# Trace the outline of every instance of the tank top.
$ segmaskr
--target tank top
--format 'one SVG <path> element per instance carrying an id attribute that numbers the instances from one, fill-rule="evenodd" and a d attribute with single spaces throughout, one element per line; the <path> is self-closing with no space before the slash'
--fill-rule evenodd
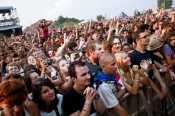
<path id="1" fill-rule="evenodd" d="M 60 115 L 61 116 L 63 115 L 62 109 L 61 105 L 62 107 L 62 103 L 63 97 L 61 94 L 57 94 L 57 99 L 58 97 L 59 101 L 57 105 L 58 110 Z M 53 111 L 49 113 L 48 112 L 40 111 L 40 115 L 43 116 L 56 116 L 56 114 L 55 110 L 51 110 Z"/>
<path id="2" fill-rule="evenodd" d="M 47 39 L 48 35 L 49 37 L 48 30 L 47 28 L 42 28 L 41 32 L 42 30 L 42 37 L 45 39 Z"/>

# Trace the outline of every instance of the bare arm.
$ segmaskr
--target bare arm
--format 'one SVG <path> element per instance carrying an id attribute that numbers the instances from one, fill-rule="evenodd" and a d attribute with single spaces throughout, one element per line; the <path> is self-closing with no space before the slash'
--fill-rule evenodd
<path id="1" fill-rule="evenodd" d="M 138 81 L 134 81 L 134 82 L 133 86 L 129 85 L 129 84 L 122 80 L 123 83 L 127 91 L 131 94 L 136 95 L 139 88 L 139 79 Z"/>
<path id="2" fill-rule="evenodd" d="M 173 59 L 172 60 L 171 55 L 167 55 L 169 56 L 165 56 L 166 60 L 169 66 L 170 65 L 174 65 L 175 63 L 175 59 Z"/>
<path id="3" fill-rule="evenodd" d="M 129 116 L 129 115 L 120 105 L 119 103 L 118 105 L 117 105 L 113 107 L 116 112 L 121 116 Z"/>
<path id="4" fill-rule="evenodd" d="M 95 99 L 93 103 L 95 108 L 97 112 L 101 114 L 105 112 L 105 108 L 106 109 L 104 104 L 101 98 L 97 98 L 99 99 Z"/>
<path id="5" fill-rule="evenodd" d="M 36 104 L 32 101 L 27 101 L 26 100 L 25 105 L 30 115 L 31 116 L 40 116 L 40 112 Z"/>
<path id="6" fill-rule="evenodd" d="M 155 64 L 153 64 L 153 73 L 156 78 L 160 84 L 161 86 L 165 85 L 165 83 L 162 78 L 160 74 L 155 66 Z M 162 90 L 165 94 L 168 92 L 168 91 L 167 87 L 163 87 Z"/>
<path id="7" fill-rule="evenodd" d="M 117 91 L 116 98 L 119 100 L 120 99 L 125 95 L 126 91 L 127 90 L 124 89 L 120 90 L 118 93 Z"/>

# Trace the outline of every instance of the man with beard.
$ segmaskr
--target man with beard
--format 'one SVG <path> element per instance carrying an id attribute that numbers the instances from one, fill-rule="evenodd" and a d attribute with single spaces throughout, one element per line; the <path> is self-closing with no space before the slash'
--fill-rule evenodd
<path id="1" fill-rule="evenodd" d="M 99 66 L 99 59 L 102 54 L 102 43 L 100 41 L 96 41 L 92 40 L 88 42 L 86 47 L 86 51 L 88 56 L 88 58 L 85 62 L 87 66 L 89 69 L 91 76 L 91 83 L 92 83 L 94 78 L 96 75 L 98 70 L 102 68 Z"/>

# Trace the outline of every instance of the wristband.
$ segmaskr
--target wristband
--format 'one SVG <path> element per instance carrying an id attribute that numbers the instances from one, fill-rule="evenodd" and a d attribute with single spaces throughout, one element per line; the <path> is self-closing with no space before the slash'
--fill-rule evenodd
<path id="1" fill-rule="evenodd" d="M 90 110 L 82 109 L 82 110 L 86 112 L 90 112 Z"/>
<path id="2" fill-rule="evenodd" d="M 91 103 L 86 103 L 85 101 L 84 106 L 86 106 L 91 107 Z"/>
<path id="3" fill-rule="evenodd" d="M 144 72 L 144 76 L 149 76 L 148 72 Z"/>
<path id="4" fill-rule="evenodd" d="M 166 85 L 164 84 L 160 86 L 162 87 L 160 88 L 166 88 Z"/>
<path id="5" fill-rule="evenodd" d="M 162 72 L 162 69 L 159 69 L 159 72 Z"/>

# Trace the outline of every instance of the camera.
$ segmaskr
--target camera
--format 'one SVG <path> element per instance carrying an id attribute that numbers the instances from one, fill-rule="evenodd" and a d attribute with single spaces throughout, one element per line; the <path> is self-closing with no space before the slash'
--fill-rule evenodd
<path id="1" fill-rule="evenodd" d="M 50 59 L 46 59 L 46 63 L 49 65 L 52 65 L 52 60 Z"/>

